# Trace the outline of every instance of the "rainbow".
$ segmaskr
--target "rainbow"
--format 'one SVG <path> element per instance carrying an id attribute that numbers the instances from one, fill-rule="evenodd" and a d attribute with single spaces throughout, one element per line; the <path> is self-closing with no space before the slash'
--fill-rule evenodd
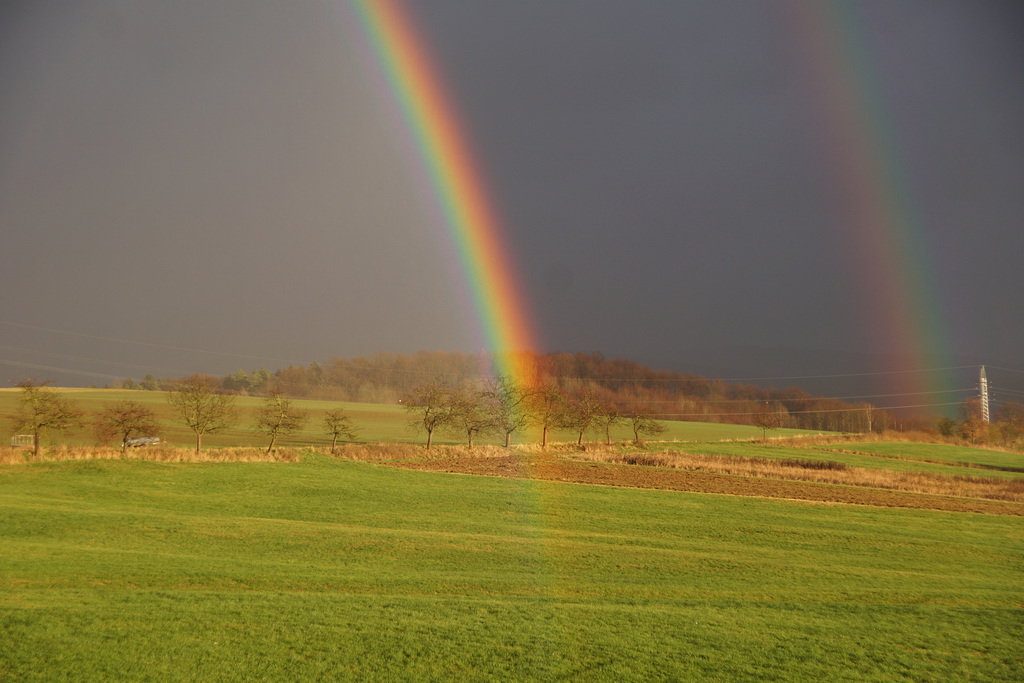
<path id="1" fill-rule="evenodd" d="M 518 359 L 524 352 L 538 349 L 533 327 L 516 275 L 517 271 L 481 175 L 463 135 L 454 109 L 429 55 L 419 38 L 408 15 L 397 0 L 351 0 L 365 35 L 369 38 L 373 51 L 409 127 L 444 214 L 446 224 L 471 293 L 476 314 L 496 372 L 524 381 L 529 378 Z"/>
<path id="2" fill-rule="evenodd" d="M 941 371 L 951 366 L 949 340 L 920 215 L 911 192 L 895 128 L 890 118 L 863 22 L 852 3 L 838 1 L 796 0 L 790 4 L 800 44 L 805 50 L 799 57 L 812 93 L 826 157 L 837 191 L 838 202 L 864 275 L 861 316 L 893 356 L 892 365 L 883 369 L 894 374 L 893 390 L 925 395 L 945 394 L 951 385 Z"/>

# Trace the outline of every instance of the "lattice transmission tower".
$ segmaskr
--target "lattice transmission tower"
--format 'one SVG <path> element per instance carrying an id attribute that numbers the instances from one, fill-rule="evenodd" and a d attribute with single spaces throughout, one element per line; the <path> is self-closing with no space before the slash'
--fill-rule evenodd
<path id="1" fill-rule="evenodd" d="M 982 365 L 980 371 L 979 386 L 981 410 L 981 417 L 986 423 L 990 421 L 988 385 L 988 384 L 984 365 Z"/>

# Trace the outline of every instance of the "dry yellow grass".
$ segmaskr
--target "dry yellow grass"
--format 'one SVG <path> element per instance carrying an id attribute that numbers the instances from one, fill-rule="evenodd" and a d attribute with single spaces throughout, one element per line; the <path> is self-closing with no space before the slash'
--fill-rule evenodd
<path id="1" fill-rule="evenodd" d="M 545 450 L 536 445 L 514 446 L 511 450 L 496 446 L 484 445 L 468 449 L 464 446 L 439 445 L 429 449 L 417 444 L 387 442 L 363 444 L 347 444 L 338 448 L 334 456 L 351 460 L 382 463 L 455 459 L 468 456 L 479 459 L 506 458 L 511 454 L 528 456 L 542 454 L 549 457 L 725 474 L 756 478 L 802 481 L 939 495 L 1019 502 L 1024 502 L 1024 480 L 969 476 L 953 476 L 852 467 L 829 461 L 772 460 L 766 458 L 693 454 L 672 450 L 625 451 L 590 442 L 582 449 L 575 444 L 551 444 Z M 263 448 L 214 448 L 195 453 L 194 449 L 164 446 L 130 449 L 123 454 L 119 449 L 100 447 L 62 445 L 46 450 L 38 461 L 29 449 L 0 448 L 0 464 L 23 464 L 32 462 L 107 459 L 119 459 L 182 463 L 234 462 L 294 462 L 300 460 L 301 450 L 287 448 L 277 449 L 268 455 Z M 330 449 L 316 449 L 317 452 L 330 453 Z"/>
<path id="2" fill-rule="evenodd" d="M 954 476 L 926 473 L 910 473 L 845 466 L 840 463 L 790 460 L 776 460 L 748 457 L 693 454 L 675 451 L 657 451 L 625 453 L 606 450 L 591 450 L 574 454 L 573 458 L 603 462 L 660 467 L 753 477 L 793 480 L 884 489 L 920 493 L 1024 502 L 1024 479 L 1010 480 L 992 477 Z"/>
<path id="3" fill-rule="evenodd" d="M 144 448 L 132 448 L 123 453 L 120 449 L 95 446 L 73 446 L 61 445 L 43 450 L 40 459 L 35 457 L 30 449 L 0 448 L 0 464 L 23 464 L 37 462 L 46 462 L 109 459 L 140 460 L 158 462 L 189 463 L 234 462 L 297 462 L 300 458 L 300 451 L 296 449 L 276 449 L 268 455 L 263 448 L 220 448 L 204 450 L 197 454 L 193 448 L 180 448 L 160 445 Z"/>
<path id="4" fill-rule="evenodd" d="M 958 446 L 982 449 L 992 451 L 1010 453 L 1020 453 L 1021 449 L 993 443 L 973 444 L 963 438 L 945 437 L 937 433 L 920 431 L 901 432 L 889 430 L 878 434 L 872 433 L 868 434 L 820 435 L 792 436 L 773 438 L 768 438 L 772 445 L 787 446 L 808 446 L 824 444 L 875 442 L 923 443 L 930 444 Z"/>
<path id="5" fill-rule="evenodd" d="M 338 447 L 334 455 L 340 458 L 359 461 L 386 462 L 417 460 L 437 460 L 459 455 L 470 454 L 479 457 L 488 457 L 507 456 L 510 452 L 503 447 L 488 445 L 481 445 L 469 450 L 466 446 L 436 445 L 428 449 L 419 444 L 388 442 L 381 443 L 347 444 Z M 315 449 L 323 453 L 330 454 L 330 449 Z"/>
<path id="6" fill-rule="evenodd" d="M 550 444 L 545 450 L 534 444 L 514 446 L 510 453 L 522 455 L 544 455 L 578 460 L 657 467 L 759 478 L 800 481 L 939 495 L 1024 502 L 1024 479 L 1009 480 L 1000 478 L 899 472 L 887 470 L 852 467 L 831 461 L 782 460 L 750 457 L 692 454 L 673 450 L 623 451 L 602 444 L 588 443 L 583 449 L 575 444 Z M 382 463 L 433 460 L 471 456 L 477 458 L 508 457 L 510 450 L 495 446 L 478 446 L 470 450 L 463 446 L 436 446 L 428 450 L 421 445 L 390 443 L 375 444 L 351 444 L 338 449 L 337 456 L 347 459 Z M 801 445 L 808 445 L 807 440 L 800 440 Z"/>

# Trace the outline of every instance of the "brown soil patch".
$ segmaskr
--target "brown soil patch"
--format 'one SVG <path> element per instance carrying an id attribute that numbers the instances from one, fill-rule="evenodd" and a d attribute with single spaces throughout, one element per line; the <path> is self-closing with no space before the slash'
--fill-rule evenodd
<path id="1" fill-rule="evenodd" d="M 465 453 L 450 452 L 436 459 L 392 461 L 387 465 L 417 470 L 569 482 L 576 483 L 758 497 L 802 500 L 819 502 L 1024 516 L 1024 503 L 925 494 L 860 487 L 752 477 L 665 468 L 578 461 L 549 454 L 472 455 Z"/>

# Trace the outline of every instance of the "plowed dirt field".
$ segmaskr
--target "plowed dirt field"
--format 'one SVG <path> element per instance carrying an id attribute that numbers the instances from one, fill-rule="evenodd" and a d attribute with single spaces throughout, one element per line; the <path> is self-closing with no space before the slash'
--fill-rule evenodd
<path id="1" fill-rule="evenodd" d="M 683 491 L 753 497 L 775 498 L 888 507 L 897 507 L 1024 516 L 1024 504 L 1011 502 L 922 494 L 873 488 L 741 476 L 675 469 L 578 461 L 553 455 L 530 455 L 516 454 L 484 457 L 465 454 L 449 454 L 436 459 L 390 462 L 386 464 L 409 469 L 476 475 L 534 479 L 600 485 Z"/>

